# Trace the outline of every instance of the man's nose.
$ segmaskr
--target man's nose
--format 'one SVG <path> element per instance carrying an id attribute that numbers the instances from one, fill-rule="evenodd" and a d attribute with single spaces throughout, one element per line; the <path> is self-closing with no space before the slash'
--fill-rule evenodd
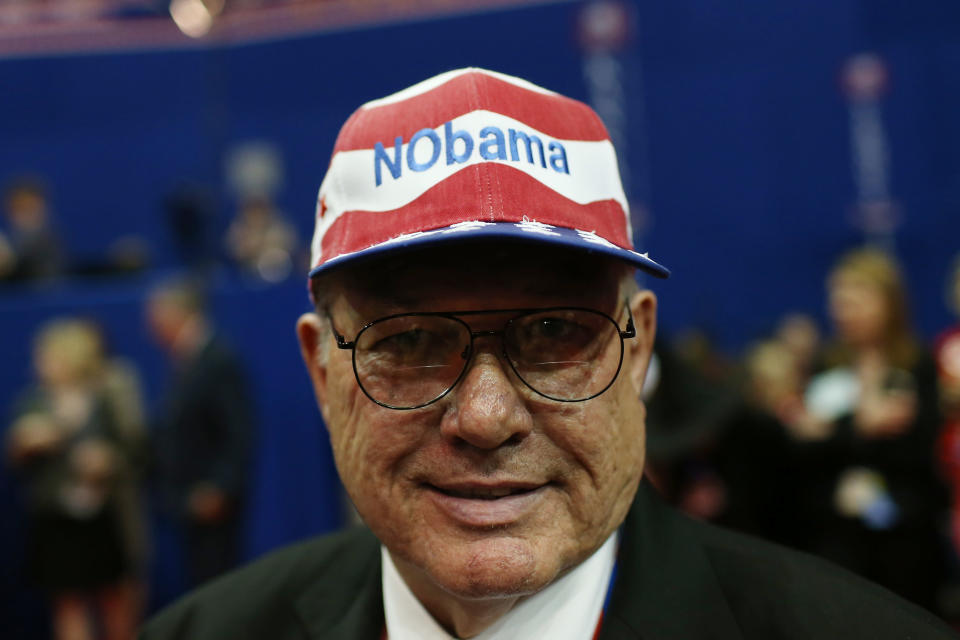
<path id="1" fill-rule="evenodd" d="M 463 378 L 454 390 L 452 409 L 446 413 L 441 424 L 441 433 L 446 437 L 460 439 L 480 449 L 492 449 L 512 440 L 518 440 L 528 435 L 532 427 L 532 417 L 516 385 L 508 364 L 490 352 L 484 351 L 476 354 Z"/>

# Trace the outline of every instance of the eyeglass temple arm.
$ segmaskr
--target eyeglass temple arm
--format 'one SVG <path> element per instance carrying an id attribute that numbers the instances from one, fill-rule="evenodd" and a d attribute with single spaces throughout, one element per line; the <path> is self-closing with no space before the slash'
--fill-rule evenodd
<path id="1" fill-rule="evenodd" d="M 622 339 L 634 338 L 637 335 L 631 310 L 630 311 L 629 300 L 628 298 L 625 305 L 628 315 L 628 319 L 626 329 L 619 332 Z"/>
<path id="2" fill-rule="evenodd" d="M 327 315 L 331 329 L 335 337 L 338 349 L 351 350 L 355 347 L 355 341 L 347 341 L 344 336 L 337 331 L 333 323 L 332 317 L 328 312 Z"/>

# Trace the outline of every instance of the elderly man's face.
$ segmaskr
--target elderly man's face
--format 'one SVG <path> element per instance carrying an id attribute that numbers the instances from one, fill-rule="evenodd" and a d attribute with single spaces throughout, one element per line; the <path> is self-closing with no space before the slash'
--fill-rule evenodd
<path id="1" fill-rule="evenodd" d="M 405 579 L 463 598 L 493 598 L 534 593 L 589 556 L 622 523 L 636 490 L 644 462 L 644 408 L 638 399 L 653 340 L 655 300 L 648 291 L 629 298 L 639 336 L 625 341 L 624 367 L 611 389 L 586 402 L 564 403 L 540 397 L 523 385 L 503 359 L 499 337 L 478 337 L 469 367 L 457 386 L 440 401 L 417 410 L 397 411 L 374 404 L 358 387 L 348 350 L 339 350 L 317 314 L 304 315 L 297 329 L 330 437 L 340 476 L 359 513 L 392 554 Z M 623 271 L 604 261 L 548 250 L 527 250 L 495 254 L 481 250 L 456 254 L 419 254 L 419 258 L 370 270 L 335 285 L 329 308 L 337 330 L 351 340 L 366 322 L 404 311 L 442 311 L 569 306 L 587 307 L 608 313 L 624 328 L 627 316 L 621 282 Z M 466 318 L 475 329 L 500 329 L 509 314 Z M 616 338 L 606 348 L 620 349 Z M 321 341 L 327 341 L 325 358 Z"/>

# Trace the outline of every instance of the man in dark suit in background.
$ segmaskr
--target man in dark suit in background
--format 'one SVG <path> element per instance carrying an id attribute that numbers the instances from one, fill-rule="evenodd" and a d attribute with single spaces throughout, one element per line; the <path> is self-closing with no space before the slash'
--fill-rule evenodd
<path id="1" fill-rule="evenodd" d="M 664 504 L 643 477 L 645 455 L 645 408 L 640 398 L 655 336 L 656 298 L 634 281 L 635 269 L 665 278 L 668 270 L 632 248 L 628 211 L 612 145 L 597 115 L 585 105 L 518 79 L 474 68 L 447 73 L 360 108 L 342 128 L 319 198 L 311 275 L 315 310 L 300 317 L 297 332 L 341 478 L 367 528 L 360 528 L 279 551 L 184 598 L 145 627 L 144 639 L 376 640 L 523 639 L 578 640 L 817 639 L 947 639 L 954 635 L 926 612 L 821 561 L 687 519 Z"/>
<path id="2" fill-rule="evenodd" d="M 172 281 L 159 286 L 149 295 L 146 311 L 147 323 L 154 338 L 170 356 L 173 371 L 154 430 L 155 467 L 162 508 L 176 520 L 181 528 L 189 580 L 196 585 L 220 574 L 236 565 L 240 558 L 251 446 L 254 433 L 254 415 L 247 382 L 240 359 L 215 331 L 206 314 L 204 297 L 199 287 L 188 281 Z"/>

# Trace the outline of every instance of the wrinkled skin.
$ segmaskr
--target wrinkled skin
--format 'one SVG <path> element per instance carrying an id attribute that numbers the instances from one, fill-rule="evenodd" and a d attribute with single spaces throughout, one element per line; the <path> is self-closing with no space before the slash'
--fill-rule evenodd
<path id="1" fill-rule="evenodd" d="M 360 515 L 389 550 L 407 584 L 441 624 L 464 638 L 491 624 L 520 598 L 539 591 L 594 552 L 623 521 L 636 491 L 644 465 L 645 412 L 639 397 L 654 338 L 656 304 L 652 292 L 633 292 L 629 300 L 638 335 L 625 341 L 624 365 L 614 385 L 599 397 L 580 403 L 561 403 L 542 398 L 525 388 L 502 359 L 498 338 L 481 338 L 465 376 L 449 394 L 433 405 L 410 411 L 388 410 L 370 401 L 358 387 L 352 368 L 350 351 L 337 348 L 322 316 L 308 312 L 297 323 L 301 347 L 330 436 L 339 474 Z M 467 310 L 571 305 L 594 308 L 613 315 L 623 329 L 627 323 L 622 289 L 623 269 L 604 262 L 541 250 L 498 260 L 480 252 L 473 261 L 459 257 L 453 267 L 432 256 L 339 279 L 327 303 L 337 330 L 351 340 L 366 322 L 398 311 Z M 444 490 L 525 491 L 522 500 L 449 499 Z M 475 328 L 500 328 L 503 317 L 483 318 Z"/>

